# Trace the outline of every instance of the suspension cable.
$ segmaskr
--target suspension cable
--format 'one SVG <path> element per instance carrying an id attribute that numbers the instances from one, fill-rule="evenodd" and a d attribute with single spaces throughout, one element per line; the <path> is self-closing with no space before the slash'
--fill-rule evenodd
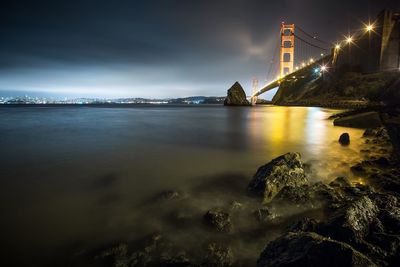
<path id="1" fill-rule="evenodd" d="M 329 49 L 321 47 L 317 45 L 315 45 L 303 39 L 295 34 L 294 35 L 295 37 L 301 41 L 315 48 L 317 48 L 325 51 L 329 51 Z"/>
<path id="2" fill-rule="evenodd" d="M 314 40 L 316 40 L 322 43 L 329 45 L 331 45 L 331 43 L 325 41 L 320 39 L 315 36 L 312 36 L 312 35 L 308 33 L 299 26 L 296 26 L 296 29 L 300 30 L 302 33 L 311 38 Z"/>

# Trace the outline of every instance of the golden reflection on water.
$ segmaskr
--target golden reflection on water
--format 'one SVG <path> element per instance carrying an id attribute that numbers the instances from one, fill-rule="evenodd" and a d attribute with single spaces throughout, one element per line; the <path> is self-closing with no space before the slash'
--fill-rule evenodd
<path id="1" fill-rule="evenodd" d="M 304 161 L 310 161 L 320 177 L 317 179 L 333 179 L 338 176 L 345 175 L 357 182 L 364 183 L 357 177 L 353 177 L 349 169 L 350 165 L 360 159 L 359 152 L 360 138 L 362 134 L 362 130 L 339 127 L 334 127 L 331 120 L 326 119 L 336 111 L 321 108 L 303 107 L 284 107 L 274 106 L 273 108 L 259 107 L 253 108 L 250 112 L 248 127 L 249 127 L 249 139 L 253 147 L 263 147 L 265 151 L 265 155 L 269 156 L 268 160 L 288 152 L 301 152 Z M 341 133 L 347 132 L 351 135 L 352 141 L 350 146 L 342 147 L 337 141 Z"/>

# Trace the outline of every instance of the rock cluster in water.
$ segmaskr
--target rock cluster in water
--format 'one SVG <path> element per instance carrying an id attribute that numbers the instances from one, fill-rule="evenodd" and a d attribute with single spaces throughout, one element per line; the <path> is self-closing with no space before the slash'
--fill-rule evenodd
<path id="1" fill-rule="evenodd" d="M 353 166 L 351 170 L 364 178 L 369 183 L 352 183 L 345 177 L 339 177 L 328 183 L 318 182 L 312 184 L 306 175 L 307 171 L 299 153 L 287 153 L 260 167 L 246 188 L 261 204 L 257 207 L 246 206 L 236 201 L 232 201 L 229 207 L 210 209 L 198 217 L 189 217 L 199 224 L 205 225 L 209 232 L 224 238 L 217 240 L 201 240 L 207 244 L 194 254 L 189 253 L 161 234 L 155 233 L 133 244 L 121 243 L 98 252 L 89 266 L 93 265 L 126 267 L 139 266 L 194 266 L 198 267 L 211 266 L 219 267 L 232 266 L 250 266 L 239 262 L 229 242 L 235 234 L 237 213 L 241 219 L 257 222 L 261 230 L 265 227 L 280 223 L 283 215 L 277 215 L 280 207 L 293 207 L 300 213 L 312 210 L 322 210 L 325 216 L 318 219 L 306 215 L 295 220 L 274 240 L 266 244 L 255 264 L 259 267 L 286 266 L 396 266 L 400 260 L 400 181 L 399 161 L 396 157 L 374 156 Z M 371 144 L 371 151 L 362 152 L 371 155 L 374 151 L 388 156 L 391 148 L 389 135 L 385 128 L 367 129 L 364 134 L 365 143 Z M 169 203 L 182 200 L 190 197 L 178 191 L 168 190 L 156 196 L 155 200 Z M 254 238 L 251 231 L 246 233 L 246 238 Z M 243 217 L 244 213 L 252 216 Z"/>
<path id="2" fill-rule="evenodd" d="M 251 105 L 247 99 L 246 96 L 245 92 L 239 82 L 235 82 L 232 86 L 227 92 L 227 96 L 224 102 L 224 105 L 229 106 L 247 106 Z"/>

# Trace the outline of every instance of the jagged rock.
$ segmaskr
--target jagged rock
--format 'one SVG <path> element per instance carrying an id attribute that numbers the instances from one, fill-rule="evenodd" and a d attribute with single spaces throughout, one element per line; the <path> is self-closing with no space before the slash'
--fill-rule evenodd
<path id="1" fill-rule="evenodd" d="M 285 235 L 268 244 L 264 251 L 261 254 L 257 262 L 257 267 L 294 266 L 361 266 L 376 266 L 369 258 L 345 243 L 326 238 L 313 232 L 290 232 Z"/>
<path id="2" fill-rule="evenodd" d="M 366 113 L 362 113 L 345 117 L 339 118 L 334 120 L 334 125 L 337 126 L 351 127 L 358 128 L 371 128 L 380 127 L 382 124 L 379 114 L 376 112 L 364 112 Z"/>
<path id="3" fill-rule="evenodd" d="M 208 244 L 207 249 L 206 248 L 207 252 L 205 259 L 205 260 L 202 265 L 202 266 L 207 267 L 228 267 L 233 265 L 233 255 L 232 251 L 230 247 L 222 244 L 214 243 L 215 242 Z"/>
<path id="4" fill-rule="evenodd" d="M 235 82 L 235 83 L 227 92 L 227 96 L 224 102 L 224 105 L 229 106 L 248 106 L 250 105 L 249 101 L 247 101 L 245 92 L 239 82 Z"/>
<path id="5" fill-rule="evenodd" d="M 349 145 L 350 143 L 350 137 L 348 133 L 343 133 L 340 137 L 339 139 L 339 143 L 342 145 Z"/>
<path id="6" fill-rule="evenodd" d="M 351 185 L 351 184 L 347 178 L 345 177 L 337 177 L 336 179 L 329 183 L 330 186 L 335 187 L 350 187 Z"/>
<path id="7" fill-rule="evenodd" d="M 301 157 L 299 153 L 288 153 L 274 159 L 265 165 L 259 168 L 248 186 L 248 190 L 258 195 L 262 196 L 265 203 L 269 202 L 279 193 L 281 189 L 287 186 L 297 187 L 308 183 L 308 178 L 306 177 L 303 165 L 301 161 Z"/>
<path id="8" fill-rule="evenodd" d="M 344 192 L 347 188 L 340 186 L 341 187 L 327 185 L 321 182 L 319 182 L 312 185 L 304 185 L 296 187 L 290 187 L 292 186 L 285 187 L 278 193 L 274 199 L 274 201 L 283 201 L 288 202 L 297 206 L 302 210 L 304 209 L 317 208 L 322 206 L 331 207 L 339 206 L 347 197 L 346 193 Z"/>
<path id="9" fill-rule="evenodd" d="M 385 227 L 385 230 L 392 234 L 400 234 L 400 202 L 398 198 L 392 195 L 384 194 L 375 198 L 375 202 L 379 208 L 379 212 L 378 217 Z"/>
<path id="10" fill-rule="evenodd" d="M 336 215 L 328 221 L 322 229 L 323 234 L 332 238 L 346 242 L 359 243 L 369 232 L 370 226 L 376 219 L 378 212 L 378 208 L 372 200 L 367 196 L 362 196 L 357 200 L 353 201 L 348 205 L 338 211 Z"/>
<path id="11" fill-rule="evenodd" d="M 112 266 L 115 267 L 129 267 L 130 265 L 130 259 L 128 255 L 128 247 L 126 243 L 121 243 L 108 249 L 103 251 L 100 255 L 96 256 L 95 259 L 100 261 L 107 260 L 113 263 Z"/>
<path id="12" fill-rule="evenodd" d="M 171 258 L 167 257 L 160 260 L 160 262 L 159 266 L 168 267 L 195 267 L 196 265 L 191 262 L 190 261 L 185 255 L 179 255 Z"/>
<path id="13" fill-rule="evenodd" d="M 231 219 L 229 213 L 219 210 L 209 210 L 203 217 L 206 224 L 212 228 L 219 232 L 230 232 L 232 229 L 232 224 Z"/>
<path id="14" fill-rule="evenodd" d="M 277 215 L 269 210 L 268 208 L 262 208 L 255 210 L 253 213 L 258 222 L 270 222 L 277 218 Z"/>
<path id="15" fill-rule="evenodd" d="M 319 222 L 314 219 L 306 217 L 303 218 L 297 221 L 288 227 L 288 232 L 315 232 L 318 226 Z"/>

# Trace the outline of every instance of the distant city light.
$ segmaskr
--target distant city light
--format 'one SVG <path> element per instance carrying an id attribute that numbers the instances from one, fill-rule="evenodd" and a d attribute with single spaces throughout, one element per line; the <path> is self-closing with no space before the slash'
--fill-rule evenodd
<path id="1" fill-rule="evenodd" d="M 315 68 L 314 71 L 314 73 L 319 73 L 320 70 L 317 68 Z"/>
<path id="2" fill-rule="evenodd" d="M 335 47 L 336 50 L 339 50 L 341 48 L 340 44 L 336 44 Z"/>
<path id="3" fill-rule="evenodd" d="M 349 44 L 351 44 L 353 42 L 353 38 L 350 36 L 346 38 L 346 42 Z"/>
<path id="4" fill-rule="evenodd" d="M 322 65 L 324 66 L 321 66 L 321 71 L 324 72 L 327 70 L 327 66 L 326 65 Z"/>

